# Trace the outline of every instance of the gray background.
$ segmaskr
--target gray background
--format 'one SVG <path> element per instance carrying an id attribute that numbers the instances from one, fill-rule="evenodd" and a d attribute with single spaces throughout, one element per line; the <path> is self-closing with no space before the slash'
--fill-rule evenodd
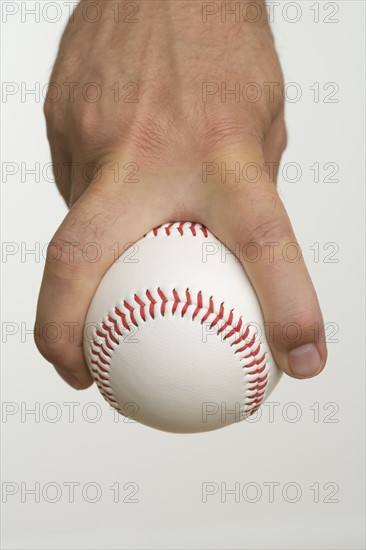
<path id="1" fill-rule="evenodd" d="M 3 257 L 2 333 L 2 471 L 3 491 L 2 524 L 3 548 L 16 549 L 188 548 L 333 549 L 363 548 L 364 319 L 363 315 L 364 125 L 363 1 L 323 3 L 301 2 L 302 15 L 295 23 L 296 8 L 283 1 L 276 8 L 273 27 L 287 82 L 295 82 L 302 95 L 297 102 L 287 101 L 289 144 L 282 164 L 296 163 L 303 173 L 298 180 L 292 166 L 279 177 L 279 189 L 290 215 L 316 287 L 328 328 L 329 366 L 318 378 L 301 382 L 285 377 L 270 398 L 273 415 L 270 419 L 270 405 L 264 406 L 259 421 L 242 423 L 211 433 L 185 436 L 162 433 L 115 417 L 94 386 L 81 394 L 66 386 L 37 352 L 31 334 L 43 264 L 42 254 L 26 255 L 24 251 L 45 246 L 67 212 L 51 180 L 50 159 L 40 97 L 15 95 L 3 99 L 3 163 L 13 163 L 17 173 L 3 178 L 2 191 L 3 204 L 2 239 L 15 253 Z M 65 6 L 58 21 L 51 22 L 58 13 L 51 7 L 38 21 L 23 12 L 35 2 L 4 2 L 20 8 L 14 16 L 1 15 L 4 47 L 2 79 L 24 89 L 47 83 L 67 15 Z M 202 487 L 206 481 L 217 491 L 203 502 Z M 39 162 L 40 180 L 23 172 Z M 76 482 L 74 502 L 69 499 L 68 482 Z M 109 487 L 118 482 L 120 488 L 119 503 Z M 40 500 L 25 492 L 38 484 Z M 236 486 L 240 495 L 229 494 L 223 503 L 225 490 Z M 320 181 L 314 179 L 314 162 L 320 164 Z M 314 22 L 313 4 L 319 4 L 319 23 Z M 269 497 L 269 482 L 276 483 L 273 499 Z M 310 87 L 319 82 L 319 101 Z M 325 163 L 337 163 L 332 182 L 328 180 L 333 168 Z M 38 409 L 39 417 L 24 412 L 28 409 Z M 127 496 L 138 486 L 134 502 Z M 75 412 L 73 421 L 69 420 L 72 406 Z M 98 488 L 100 499 L 92 503 Z M 15 494 L 6 496 L 12 486 Z"/>

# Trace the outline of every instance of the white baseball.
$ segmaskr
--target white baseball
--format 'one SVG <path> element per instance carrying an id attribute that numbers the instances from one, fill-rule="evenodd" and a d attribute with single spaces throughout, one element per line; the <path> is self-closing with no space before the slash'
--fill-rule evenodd
<path id="1" fill-rule="evenodd" d="M 180 433 L 200 432 L 216 429 L 243 419 L 255 412 L 272 391 L 280 377 L 280 371 L 275 363 L 265 336 L 262 313 L 255 293 L 240 262 L 225 246 L 202 225 L 188 222 L 166 224 L 152 231 L 125 252 L 105 274 L 94 296 L 87 315 L 84 348 L 87 364 L 104 398 L 123 415 L 157 429 Z"/>

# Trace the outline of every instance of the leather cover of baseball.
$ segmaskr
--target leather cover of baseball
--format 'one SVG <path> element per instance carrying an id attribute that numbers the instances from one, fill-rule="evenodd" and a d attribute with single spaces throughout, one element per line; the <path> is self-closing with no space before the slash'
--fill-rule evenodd
<path id="1" fill-rule="evenodd" d="M 262 313 L 257 297 L 243 267 L 234 254 L 202 225 L 188 222 L 164 224 L 152 231 L 121 255 L 103 277 L 91 303 L 85 324 L 84 353 L 89 369 L 104 398 L 123 415 L 153 428 L 176 433 L 188 433 L 214 430 L 244 419 L 255 412 L 269 395 L 279 380 L 281 372 L 275 363 L 265 336 Z"/>

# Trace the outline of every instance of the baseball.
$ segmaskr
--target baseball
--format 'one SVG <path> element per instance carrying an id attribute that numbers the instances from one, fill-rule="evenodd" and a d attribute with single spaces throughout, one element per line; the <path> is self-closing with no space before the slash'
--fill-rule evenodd
<path id="1" fill-rule="evenodd" d="M 103 277 L 91 303 L 85 325 L 84 352 L 89 369 L 103 397 L 122 415 L 156 429 L 178 433 L 202 432 L 217 429 L 245 419 L 256 411 L 273 390 L 279 380 L 281 372 L 275 363 L 265 335 L 263 318 L 258 300 L 244 269 L 235 255 L 201 224 L 188 222 L 164 224 L 153 230 L 120 256 Z"/>

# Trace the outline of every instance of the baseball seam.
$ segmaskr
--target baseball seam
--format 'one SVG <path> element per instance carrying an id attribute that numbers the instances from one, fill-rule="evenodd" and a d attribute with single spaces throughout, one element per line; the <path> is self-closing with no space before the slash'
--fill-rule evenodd
<path id="1" fill-rule="evenodd" d="M 169 313 L 173 316 L 179 314 L 183 318 L 190 316 L 192 321 L 209 324 L 209 329 L 217 327 L 216 335 L 221 336 L 239 357 L 246 381 L 246 388 L 244 392 L 242 413 L 246 416 L 253 414 L 260 406 L 265 399 L 271 373 L 266 353 L 261 342 L 257 342 L 257 333 L 255 327 L 249 324 L 245 326 L 241 316 L 235 322 L 233 308 L 228 312 L 223 302 L 217 307 L 212 296 L 205 302 L 201 290 L 193 300 L 190 290 L 186 289 L 184 298 L 180 297 L 176 288 L 164 292 L 160 287 L 152 291 L 146 289 L 145 296 L 136 294 L 129 300 L 115 306 L 113 312 L 105 317 L 100 325 L 95 329 L 91 344 L 90 368 L 94 379 L 102 395 L 111 406 L 119 410 L 119 406 L 110 384 L 110 363 L 114 349 L 122 343 L 140 323 L 155 319 L 157 315 L 164 316 Z M 168 237 L 175 234 L 209 238 L 207 227 L 194 222 L 174 222 L 154 228 L 146 237 Z M 203 305 L 204 302 L 209 304 L 208 308 Z"/>
<path id="2" fill-rule="evenodd" d="M 201 290 L 197 294 L 196 299 L 192 299 L 191 292 L 187 288 L 184 299 L 180 297 L 176 288 L 168 293 L 158 287 L 154 292 L 147 290 L 144 296 L 135 294 L 132 300 L 124 300 L 122 304 L 115 307 L 113 313 L 107 316 L 95 331 L 91 346 L 91 356 L 90 363 L 93 376 L 100 391 L 109 404 L 118 409 L 118 403 L 113 393 L 110 382 L 110 363 L 114 349 L 122 343 L 125 337 L 138 327 L 140 323 L 155 319 L 158 315 L 163 317 L 168 314 L 187 317 L 202 324 L 207 323 L 210 330 L 217 327 L 215 334 L 219 336 L 233 348 L 233 354 L 239 354 L 239 360 L 243 369 L 247 384 L 243 399 L 243 411 L 245 415 L 253 414 L 260 406 L 264 400 L 269 380 L 270 371 L 266 353 L 261 342 L 257 342 L 257 332 L 251 324 L 245 326 L 242 317 L 235 321 L 233 309 L 227 312 L 223 302 L 217 308 L 212 297 L 209 298 L 209 308 L 203 306 L 203 296 Z"/>
<path id="3" fill-rule="evenodd" d="M 154 237 L 161 236 L 170 236 L 176 231 L 182 236 L 188 234 L 195 237 L 200 233 L 206 238 L 208 238 L 208 231 L 206 227 L 200 224 L 193 222 L 173 222 L 154 228 L 150 233 L 146 234 Z"/>

